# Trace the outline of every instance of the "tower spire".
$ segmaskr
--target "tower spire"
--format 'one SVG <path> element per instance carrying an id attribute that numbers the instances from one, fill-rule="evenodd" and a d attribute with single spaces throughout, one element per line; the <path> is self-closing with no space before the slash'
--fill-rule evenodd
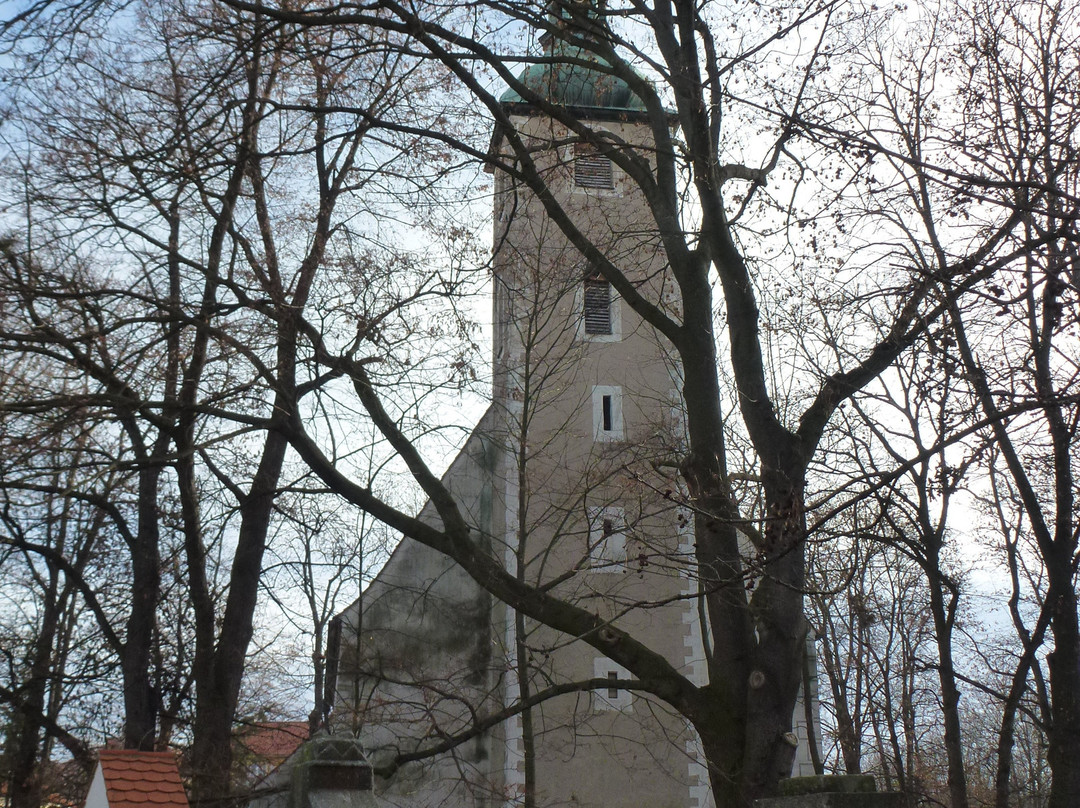
<path id="1" fill-rule="evenodd" d="M 540 41 L 545 53 L 550 52 L 558 38 L 556 32 L 570 31 L 574 35 L 590 41 L 599 41 L 600 35 L 609 33 L 606 16 L 606 0 L 550 0 L 547 6 L 547 19 L 549 27 L 541 36 Z"/>

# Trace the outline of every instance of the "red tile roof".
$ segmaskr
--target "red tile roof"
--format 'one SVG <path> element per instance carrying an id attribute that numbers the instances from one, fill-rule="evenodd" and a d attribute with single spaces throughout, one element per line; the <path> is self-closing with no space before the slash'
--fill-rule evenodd
<path id="1" fill-rule="evenodd" d="M 300 745 L 309 738 L 309 727 L 307 721 L 279 721 L 277 722 L 258 722 L 242 730 L 237 737 L 238 742 L 254 757 L 261 760 L 279 763 L 288 758 Z"/>
<path id="2" fill-rule="evenodd" d="M 106 787 L 107 798 L 110 808 L 144 808 L 149 805 L 158 808 L 188 808 L 188 803 L 178 770 L 174 752 L 149 752 L 134 750 L 100 750 L 99 762 Z"/>

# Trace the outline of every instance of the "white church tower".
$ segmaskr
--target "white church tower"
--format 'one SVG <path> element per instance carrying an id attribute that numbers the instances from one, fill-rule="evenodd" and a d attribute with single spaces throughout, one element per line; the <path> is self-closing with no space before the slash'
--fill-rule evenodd
<path id="1" fill-rule="evenodd" d="M 497 172 L 495 212 L 495 406 L 507 430 L 496 518 L 507 568 L 534 585 L 543 585 L 637 637 L 695 679 L 703 674 L 692 580 L 685 574 L 692 549 L 689 513 L 679 512 L 675 476 L 681 433 L 679 368 L 667 343 L 635 313 L 548 215 L 538 198 L 507 172 Z M 704 774 L 685 722 L 659 703 L 616 684 L 633 677 L 591 647 L 506 613 L 504 645 L 518 666 L 507 679 L 511 699 L 577 680 L 610 679 L 611 686 L 562 697 L 507 723 L 508 783 L 524 790 L 530 734 L 534 738 L 536 804 L 620 807 L 648 805 L 693 806 L 705 804 Z M 593 141 L 580 138 L 515 92 L 501 98 L 515 130 L 525 141 L 558 204 L 577 230 L 651 300 L 665 300 L 672 281 L 641 191 Z M 533 66 L 521 74 L 522 83 L 546 101 L 569 109 L 593 131 L 648 159 L 653 141 L 642 103 L 593 56 L 557 43 L 547 51 L 571 61 Z M 504 145 L 496 132 L 494 149 Z"/>
<path id="2" fill-rule="evenodd" d="M 679 507 L 676 465 L 682 438 L 679 369 L 665 340 L 641 321 L 512 171 L 495 170 L 493 287 L 494 341 L 492 404 L 443 479 L 488 551 L 522 581 L 543 587 L 634 635 L 698 683 L 705 682 L 692 564 L 692 516 Z M 334 731 L 358 731 L 377 769 L 397 756 L 440 747 L 440 754 L 406 763 L 376 784 L 376 794 L 389 806 L 524 806 L 527 791 L 536 805 L 590 808 L 695 808 L 712 804 L 693 731 L 662 702 L 623 686 L 632 676 L 584 642 L 539 625 L 494 600 L 453 562 L 406 538 L 361 598 L 339 617 Z M 579 232 L 651 300 L 668 301 L 669 273 L 641 192 L 602 150 L 565 128 L 516 92 L 506 92 L 501 101 L 518 136 L 524 138 L 558 205 Z M 593 56 L 549 43 L 547 53 L 569 59 L 531 66 L 520 76 L 524 85 L 547 102 L 569 108 L 579 120 L 647 159 L 652 141 L 642 103 Z M 510 165 L 504 132 L 495 132 L 493 164 Z M 521 698 L 536 699 L 554 689 L 562 694 L 514 712 Z M 430 504 L 420 518 L 439 522 Z M 448 740 L 463 733 L 469 737 L 454 746 Z M 486 722 L 505 710 L 505 720 Z"/>

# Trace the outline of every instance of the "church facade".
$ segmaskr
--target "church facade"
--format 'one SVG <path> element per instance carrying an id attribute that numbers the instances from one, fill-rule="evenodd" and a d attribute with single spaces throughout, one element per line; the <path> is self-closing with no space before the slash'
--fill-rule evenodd
<path id="1" fill-rule="evenodd" d="M 692 513 L 682 505 L 676 470 L 683 440 L 680 368 L 664 339 L 645 325 L 547 215 L 536 197 L 507 172 L 495 171 L 493 312 L 494 322 L 493 401 L 443 478 L 485 549 L 516 576 L 593 612 L 662 654 L 696 684 L 705 682 L 705 663 L 693 560 Z M 538 806 L 697 808 L 711 805 L 707 776 L 694 733 L 685 720 L 657 700 L 625 686 L 634 677 L 581 640 L 554 632 L 495 601 L 457 565 L 427 547 L 405 539 L 358 601 L 338 616 L 339 634 L 332 652 L 337 669 L 332 727 L 359 734 L 376 768 L 402 760 L 391 776 L 378 780 L 375 793 L 387 806 L 522 806 L 529 790 Z M 584 237 L 603 250 L 648 297 L 674 306 L 670 277 L 643 198 L 610 159 L 510 91 L 501 100 L 518 134 L 526 139 L 549 186 Z M 627 87 L 604 73 L 556 63 L 529 67 L 522 82 L 638 153 L 648 156 L 651 140 L 642 107 Z M 810 774 L 803 741 L 796 768 Z M 430 504 L 421 517 L 439 522 Z M 504 146 L 497 131 L 492 149 Z"/>

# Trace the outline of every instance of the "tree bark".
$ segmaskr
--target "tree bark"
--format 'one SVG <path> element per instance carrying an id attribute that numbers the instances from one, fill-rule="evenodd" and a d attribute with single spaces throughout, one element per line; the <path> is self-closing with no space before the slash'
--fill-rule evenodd
<path id="1" fill-rule="evenodd" d="M 6 766 L 10 772 L 8 796 L 11 808 L 38 808 L 42 803 L 42 791 L 41 774 L 43 761 L 41 755 L 43 747 L 39 722 L 46 709 L 46 697 L 53 663 L 54 645 L 60 616 L 56 601 L 58 585 L 57 572 L 51 571 L 47 590 L 43 602 L 43 620 L 35 640 L 28 673 L 19 702 L 11 705 L 11 719 L 5 735 L 4 754 Z"/>
<path id="2" fill-rule="evenodd" d="M 1050 575 L 1057 580 L 1059 588 L 1055 596 L 1051 624 L 1054 641 L 1054 650 L 1048 657 L 1051 698 L 1051 714 L 1052 726 L 1049 735 L 1048 762 L 1053 775 L 1048 808 L 1070 808 L 1080 804 L 1080 700 L 1080 627 L 1077 620 L 1077 596 L 1072 584 L 1072 565 L 1062 560 L 1055 570 L 1051 570 Z"/>
<path id="3" fill-rule="evenodd" d="M 151 678 L 151 663 L 161 580 L 160 567 L 158 504 L 160 467 L 144 469 L 140 474 L 138 493 L 139 501 L 138 530 L 135 546 L 131 548 L 132 575 L 130 612 L 127 621 L 121 660 L 124 682 L 124 746 L 130 749 L 152 750 L 157 732 L 157 702 Z"/>
<path id="4" fill-rule="evenodd" d="M 930 588 L 930 606 L 935 628 L 935 638 L 938 654 L 938 677 L 942 692 L 942 714 L 944 726 L 944 742 L 947 756 L 948 784 L 952 808 L 968 808 L 968 793 L 959 707 L 960 695 L 955 674 L 952 640 L 954 604 L 947 607 L 942 591 L 942 576 L 937 567 L 938 560 L 935 552 L 927 562 L 933 567 L 928 576 Z"/>

